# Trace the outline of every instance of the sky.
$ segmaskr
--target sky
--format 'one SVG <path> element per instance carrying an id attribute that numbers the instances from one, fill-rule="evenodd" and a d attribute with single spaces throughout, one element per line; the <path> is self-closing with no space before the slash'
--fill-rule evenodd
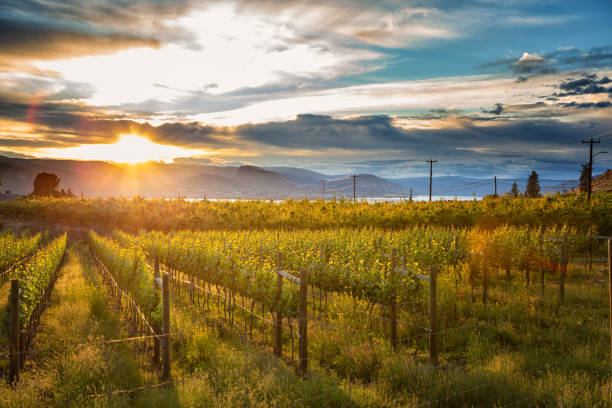
<path id="1" fill-rule="evenodd" d="M 243 1 L 87 0 L 0 0 L 0 155 L 138 162 L 148 160 L 170 161 L 186 157 L 203 164 L 301 167 L 330 174 L 369 173 L 391 178 L 423 176 L 430 171 L 425 159 L 436 159 L 435 174 L 474 177 L 525 177 L 533 170 L 548 179 L 577 179 L 583 162 L 588 162 L 588 145 L 580 142 L 594 136 L 602 141 L 595 148 L 595 175 L 612 167 L 612 4 L 609 0 L 555 1 L 506 0 L 352 1 L 257 0 Z"/>

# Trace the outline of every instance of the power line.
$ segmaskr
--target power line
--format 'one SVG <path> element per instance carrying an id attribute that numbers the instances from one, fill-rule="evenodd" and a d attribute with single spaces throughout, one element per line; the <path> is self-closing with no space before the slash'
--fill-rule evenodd
<path id="1" fill-rule="evenodd" d="M 592 178 L 593 156 L 593 144 L 598 144 L 602 142 L 598 139 L 599 140 L 594 140 L 594 137 L 592 137 L 588 140 L 582 140 L 581 144 L 582 143 L 584 144 L 588 143 L 589 145 L 589 166 L 588 164 L 589 181 L 588 190 L 587 201 L 591 201 L 592 187 Z"/>
<path id="2" fill-rule="evenodd" d="M 429 198 L 429 202 L 433 201 L 432 200 L 432 185 L 433 163 L 439 162 L 437 160 L 433 160 L 431 157 L 430 159 L 425 161 L 430 164 L 430 175 Z"/>

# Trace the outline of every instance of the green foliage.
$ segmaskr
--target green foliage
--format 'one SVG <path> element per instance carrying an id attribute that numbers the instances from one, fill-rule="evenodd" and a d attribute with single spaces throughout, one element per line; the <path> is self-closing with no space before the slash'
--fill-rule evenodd
<path id="1" fill-rule="evenodd" d="M 38 246 L 41 242 L 42 239 L 41 234 L 37 234 L 31 237 L 27 237 L 19 238 L 11 234 L 7 234 L 0 237 L 0 273 L 2 273 L 20 259 L 32 253 Z"/>
<path id="2" fill-rule="evenodd" d="M 160 291 L 155 288 L 156 284 L 153 279 L 153 272 L 147 263 L 144 251 L 136 246 L 126 248 L 111 240 L 98 235 L 92 230 L 89 235 L 89 244 L 92 251 L 109 270 L 123 290 L 130 295 L 150 322 L 161 322 L 160 297 Z"/>
<path id="3" fill-rule="evenodd" d="M 540 190 L 539 179 L 538 175 L 535 170 L 533 170 L 528 179 L 525 195 L 528 198 L 535 198 L 540 197 Z"/>
<path id="4" fill-rule="evenodd" d="M 0 215 L 10 217 L 17 214 L 31 220 L 38 220 L 82 227 L 95 227 L 103 232 L 118 229 L 134 233 L 143 230 L 167 231 L 225 229 L 233 230 L 276 229 L 288 230 L 338 228 L 342 227 L 363 228 L 373 227 L 398 230 L 421 225 L 448 227 L 466 227 L 479 226 L 490 228 L 506 224 L 532 227 L 562 225 L 585 229 L 594 224 L 603 235 L 612 235 L 612 193 L 595 193 L 590 204 L 584 197 L 571 194 L 546 197 L 529 200 L 507 197 L 477 201 L 454 201 L 383 203 L 370 204 L 361 202 L 290 200 L 280 203 L 264 201 L 213 202 L 209 201 L 193 202 L 173 200 L 156 200 L 113 198 L 101 199 L 35 198 L 0 202 Z"/>
<path id="5" fill-rule="evenodd" d="M 60 263 L 63 258 L 67 242 L 67 235 L 65 234 L 54 240 L 41 250 L 25 263 L 20 265 L 15 272 L 15 277 L 19 279 L 21 292 L 20 301 L 20 313 L 19 317 L 21 328 L 26 327 L 34 310 L 40 301 L 43 292 L 48 286 L 50 281 L 56 277 Z"/>

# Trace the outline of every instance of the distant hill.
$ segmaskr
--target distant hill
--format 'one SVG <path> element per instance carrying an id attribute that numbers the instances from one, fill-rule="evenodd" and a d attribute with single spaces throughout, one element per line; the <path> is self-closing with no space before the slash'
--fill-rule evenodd
<path id="1" fill-rule="evenodd" d="M 353 179 L 346 175 L 329 175 L 309 170 L 291 167 L 215 166 L 188 162 L 166 163 L 153 162 L 133 165 L 94 161 L 40 159 L 0 156 L 0 176 L 2 192 L 10 191 L 12 195 L 29 194 L 32 190 L 32 184 L 37 174 L 44 171 L 57 174 L 61 179 L 61 188 L 70 189 L 78 196 L 83 192 L 85 196 L 101 197 L 110 196 L 176 197 L 181 196 L 189 198 L 254 198 L 258 199 L 317 198 L 321 196 L 322 185 L 321 180 L 325 180 L 326 198 L 353 198 Z M 360 174 L 356 181 L 358 198 L 367 197 L 407 197 L 412 187 L 414 197 L 427 195 L 429 190 L 429 177 L 386 179 L 370 174 Z M 493 194 L 492 180 L 450 176 L 433 178 L 433 194 L 451 197 Z M 511 189 L 511 180 L 498 180 L 498 192 L 501 194 Z M 542 192 L 559 190 L 563 187 L 560 181 L 553 186 L 543 184 Z M 566 182 L 565 187 L 576 186 L 577 182 Z M 520 182 L 518 187 L 523 191 L 526 183 Z"/>
<path id="2" fill-rule="evenodd" d="M 266 167 L 263 169 L 279 174 L 294 184 L 299 187 L 312 188 L 317 188 L 321 186 L 321 180 L 342 177 L 342 175 L 327 175 L 313 171 L 299 168 L 285 167 Z"/>
<path id="3" fill-rule="evenodd" d="M 608 169 L 606 172 L 600 175 L 593 177 L 592 186 L 592 190 L 595 192 L 612 191 L 612 170 Z"/>

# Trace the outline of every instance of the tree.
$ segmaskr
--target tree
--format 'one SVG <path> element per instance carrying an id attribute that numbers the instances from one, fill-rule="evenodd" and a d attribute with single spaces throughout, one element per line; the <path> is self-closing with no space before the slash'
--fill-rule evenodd
<path id="1" fill-rule="evenodd" d="M 579 184 L 579 188 L 580 192 L 585 193 L 587 193 L 589 188 L 590 173 L 590 169 L 588 164 L 582 164 L 582 170 L 580 175 Z"/>
<path id="2" fill-rule="evenodd" d="M 540 196 L 540 190 L 539 179 L 538 175 L 534 169 L 528 179 L 527 185 L 525 193 L 525 196 L 529 198 L 536 198 Z"/>
<path id="3" fill-rule="evenodd" d="M 511 189 L 510 193 L 513 198 L 517 198 L 518 197 L 520 193 L 518 189 L 518 186 L 516 182 L 514 182 Z"/>
<path id="4" fill-rule="evenodd" d="M 35 196 L 56 196 L 61 194 L 57 190 L 60 183 L 60 179 L 56 174 L 43 172 L 37 175 L 33 184 L 34 188 L 32 195 Z"/>

